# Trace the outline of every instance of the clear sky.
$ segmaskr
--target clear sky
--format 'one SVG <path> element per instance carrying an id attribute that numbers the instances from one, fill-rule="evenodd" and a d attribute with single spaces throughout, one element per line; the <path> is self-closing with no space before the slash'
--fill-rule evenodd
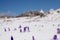
<path id="1" fill-rule="evenodd" d="M 31 10 L 41 10 L 39 9 L 47 10 L 52 9 L 50 8 L 56 9 L 60 8 L 60 0 L 0 0 L 0 15 L 5 14 L 13 15 L 17 15 L 26 11 Z"/>

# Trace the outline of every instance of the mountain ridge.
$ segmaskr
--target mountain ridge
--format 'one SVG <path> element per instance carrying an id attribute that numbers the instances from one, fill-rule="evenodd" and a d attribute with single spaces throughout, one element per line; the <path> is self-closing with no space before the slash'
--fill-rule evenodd
<path id="1" fill-rule="evenodd" d="M 60 8 L 55 10 L 53 9 L 51 9 L 47 12 L 42 10 L 34 11 L 30 11 L 22 13 L 21 14 L 17 16 L 13 16 L 5 15 L 0 15 L 0 18 L 5 18 L 5 17 L 9 18 L 13 18 L 22 17 L 33 17 L 37 16 L 44 17 L 48 15 L 49 14 L 56 14 L 60 13 Z"/>

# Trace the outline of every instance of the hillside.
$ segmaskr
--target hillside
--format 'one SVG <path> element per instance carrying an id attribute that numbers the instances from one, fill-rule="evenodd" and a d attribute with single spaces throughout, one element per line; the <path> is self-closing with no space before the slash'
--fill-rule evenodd
<path id="1" fill-rule="evenodd" d="M 60 40 L 60 9 L 54 10 L 52 9 L 47 12 L 43 11 L 44 10 L 38 11 L 30 11 L 14 17 L 9 17 L 3 16 L 5 17 L 0 18 L 0 39 L 3 40 L 11 40 L 11 36 L 13 36 L 13 39 L 16 40 L 57 40 L 57 39 Z M 58 30 L 59 28 L 59 32 Z M 55 37 L 56 35 L 56 38 Z"/>

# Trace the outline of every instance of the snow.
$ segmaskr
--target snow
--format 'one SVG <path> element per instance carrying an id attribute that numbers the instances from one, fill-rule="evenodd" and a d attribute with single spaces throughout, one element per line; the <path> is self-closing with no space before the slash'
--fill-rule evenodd
<path id="1" fill-rule="evenodd" d="M 57 34 L 57 28 L 60 28 L 59 24 L 60 26 L 60 14 L 55 11 L 51 12 L 53 11 L 50 11 L 51 13 L 44 17 L 40 18 L 40 16 L 36 16 L 31 18 L 30 17 L 26 17 L 12 18 L 0 18 L 0 40 L 10 40 L 12 35 L 14 39 L 15 40 L 32 40 L 32 36 L 34 36 L 35 40 L 53 40 L 53 36 L 56 35 L 57 35 L 58 39 L 59 40 L 60 40 L 60 34 Z M 29 27 L 30 32 L 26 31 L 25 33 L 24 31 L 24 29 L 23 31 L 24 27 L 27 27 L 25 26 Z M 24 32 L 20 32 L 19 28 L 20 24 L 22 27 L 22 31 Z M 6 32 L 3 30 L 6 29 Z M 10 28 L 10 32 L 9 30 Z M 54 14 L 51 14 L 52 13 Z"/>
<path id="2" fill-rule="evenodd" d="M 40 10 L 40 13 L 44 13 L 44 11 L 42 10 Z"/>

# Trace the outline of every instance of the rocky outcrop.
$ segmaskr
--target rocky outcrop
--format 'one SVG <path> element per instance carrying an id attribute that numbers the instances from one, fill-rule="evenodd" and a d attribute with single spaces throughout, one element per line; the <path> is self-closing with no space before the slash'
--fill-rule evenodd
<path id="1" fill-rule="evenodd" d="M 49 14 L 55 14 L 60 13 L 60 8 L 56 10 L 52 9 L 51 8 L 48 12 L 42 11 L 44 10 L 36 11 L 31 11 L 23 13 L 19 14 L 21 15 L 15 16 L 5 16 L 7 15 L 0 16 L 0 18 L 5 18 L 5 17 L 9 18 L 13 18 L 22 17 L 33 17 L 37 16 L 44 17 L 48 15 Z"/>
<path id="2" fill-rule="evenodd" d="M 18 17 L 32 17 L 37 16 L 44 17 L 45 15 L 45 14 L 38 11 L 31 11 L 27 12 L 17 16 Z"/>

